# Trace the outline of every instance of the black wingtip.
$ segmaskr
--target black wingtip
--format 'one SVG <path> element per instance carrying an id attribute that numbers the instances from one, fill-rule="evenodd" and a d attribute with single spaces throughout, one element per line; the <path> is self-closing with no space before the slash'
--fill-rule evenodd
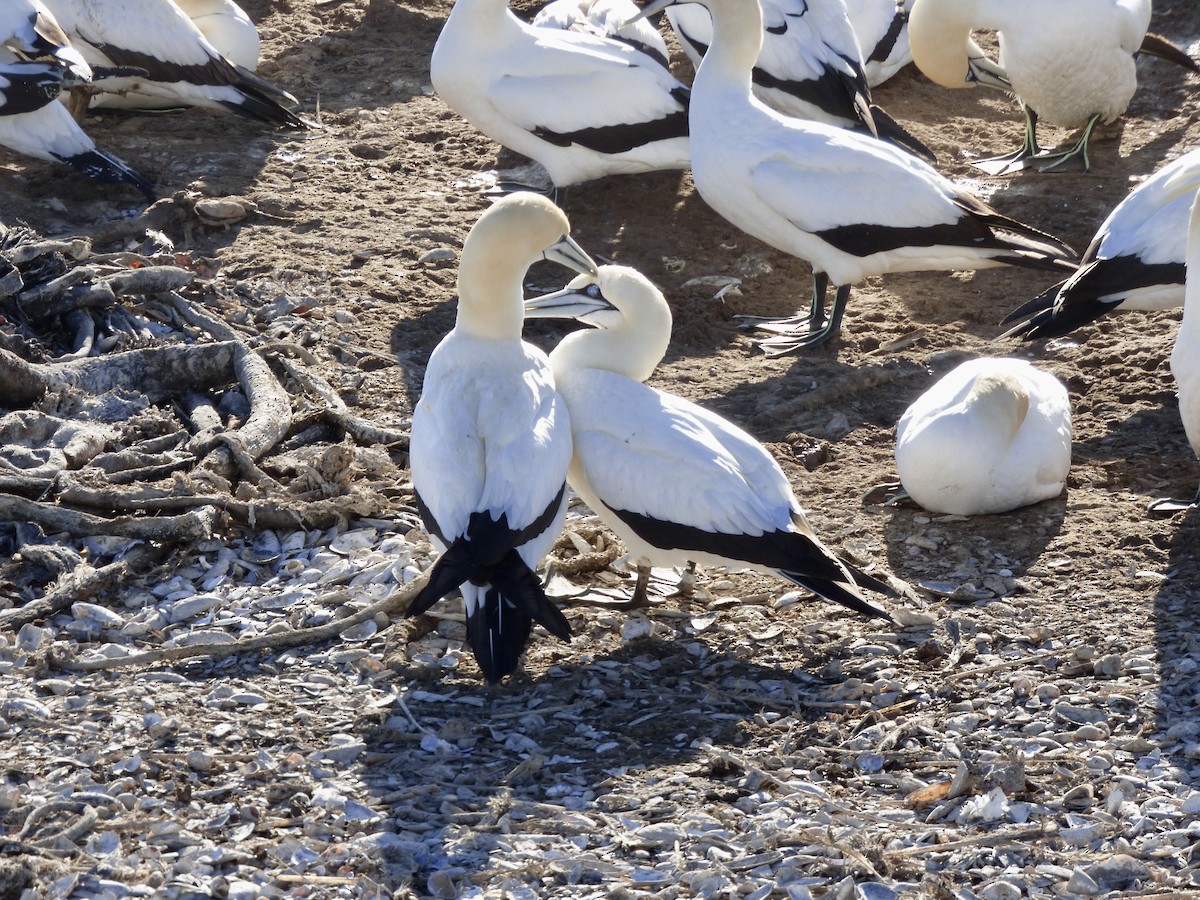
<path id="1" fill-rule="evenodd" d="M 921 158 L 932 165 L 936 165 L 938 160 L 936 155 L 931 149 L 902 126 L 882 108 L 877 105 L 872 104 L 870 108 L 877 131 L 878 138 L 884 140 Z"/>
<path id="2" fill-rule="evenodd" d="M 1049 288 L 1020 306 L 1011 311 L 998 324 L 1005 325 L 1028 319 L 1036 314 L 1048 311 L 1052 309 L 1060 292 L 1066 281 L 1062 281 Z"/>
<path id="3" fill-rule="evenodd" d="M 128 184 L 138 189 L 150 203 L 157 199 L 151 182 L 117 157 L 98 149 L 93 150 L 67 157 L 58 157 L 61 161 L 88 177 L 103 182 Z"/>
<path id="4" fill-rule="evenodd" d="M 800 573 L 781 571 L 784 577 L 826 599 L 862 615 L 892 621 L 891 615 L 883 608 L 865 599 L 855 590 L 848 585 L 838 583 L 828 579 L 814 578 Z M 886 591 L 891 591 L 891 595 L 895 597 L 895 592 L 885 586 Z M 871 579 L 864 573 L 859 573 L 863 578 Z"/>

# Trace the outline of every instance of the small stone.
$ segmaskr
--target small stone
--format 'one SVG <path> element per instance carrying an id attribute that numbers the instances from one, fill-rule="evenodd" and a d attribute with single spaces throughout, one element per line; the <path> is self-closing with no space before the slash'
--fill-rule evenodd
<path id="1" fill-rule="evenodd" d="M 984 900 L 1020 900 L 1023 892 L 1017 886 L 1005 881 L 996 881 L 985 886 L 978 891 L 978 896 Z"/>
<path id="2" fill-rule="evenodd" d="M 1090 784 L 1082 784 L 1071 789 L 1064 795 L 1062 803 L 1065 808 L 1078 811 L 1090 808 L 1094 801 L 1094 787 Z"/>
<path id="3" fill-rule="evenodd" d="M 1086 872 L 1094 881 L 1107 889 L 1122 890 L 1133 887 L 1134 883 L 1149 876 L 1150 872 L 1149 868 L 1144 862 L 1127 854 L 1116 854 L 1108 858 L 1097 862 L 1087 867 Z"/>
<path id="4" fill-rule="evenodd" d="M 1082 869 L 1077 867 L 1073 871 L 1071 876 L 1066 885 L 1066 891 L 1070 894 L 1082 896 L 1095 896 L 1101 892 L 1100 886 Z"/>
<path id="5" fill-rule="evenodd" d="M 212 770 L 215 764 L 212 755 L 206 752 L 199 750 L 193 750 L 188 752 L 186 759 L 187 765 L 195 771 L 202 772 L 207 772 Z"/>

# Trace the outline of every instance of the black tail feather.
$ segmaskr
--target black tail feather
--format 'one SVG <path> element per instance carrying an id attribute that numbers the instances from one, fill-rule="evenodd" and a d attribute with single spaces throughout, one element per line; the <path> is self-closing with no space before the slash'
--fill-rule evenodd
<path id="1" fill-rule="evenodd" d="M 532 621 L 524 611 L 505 600 L 495 588 L 487 590 L 482 606 L 467 617 L 467 641 L 487 682 L 495 684 L 516 669 L 532 628 Z"/>
<path id="2" fill-rule="evenodd" d="M 873 591 L 894 599 L 899 597 L 899 593 L 890 585 L 858 569 L 849 563 L 845 563 L 847 569 L 850 573 L 856 585 L 862 588 Z"/>
<path id="3" fill-rule="evenodd" d="M 491 683 L 497 682 L 515 669 L 527 642 L 535 619 L 560 640 L 571 641 L 570 625 L 564 614 L 546 596 L 538 578 L 514 549 L 492 572 L 493 585 L 486 592 L 482 606 L 469 613 L 467 619 L 467 637 L 473 653 L 486 679 Z"/>
<path id="4" fill-rule="evenodd" d="M 463 540 L 453 542 L 439 557 L 431 569 L 428 583 L 409 605 L 405 614 L 410 617 L 424 613 L 443 597 L 470 579 L 478 566 L 471 552 L 470 542 Z"/>
<path id="5" fill-rule="evenodd" d="M 61 161 L 90 178 L 103 182 L 128 184 L 138 189 L 148 201 L 153 202 L 156 198 L 151 182 L 118 158 L 102 150 L 93 150 L 67 157 L 58 157 Z"/>
<path id="6" fill-rule="evenodd" d="M 514 549 L 492 573 L 492 582 L 509 601 L 515 604 L 535 621 L 542 625 L 554 636 L 569 642 L 572 636 L 569 622 L 563 613 L 547 596 L 536 574 L 524 561 Z"/>
<path id="7" fill-rule="evenodd" d="M 1156 33 L 1148 32 L 1145 36 L 1138 52 L 1158 57 L 1187 69 L 1195 73 L 1200 73 L 1200 66 L 1182 49 L 1165 37 Z"/>
<path id="8" fill-rule="evenodd" d="M 235 112 L 271 125 L 295 129 L 303 129 L 309 127 L 309 123 L 281 105 L 275 100 L 248 86 L 239 86 L 242 96 L 241 101 L 221 101 L 222 105 Z"/>

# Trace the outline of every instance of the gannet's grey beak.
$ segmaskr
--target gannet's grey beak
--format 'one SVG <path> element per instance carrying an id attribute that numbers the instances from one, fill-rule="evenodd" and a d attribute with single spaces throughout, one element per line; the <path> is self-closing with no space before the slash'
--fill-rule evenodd
<path id="1" fill-rule="evenodd" d="M 562 290 L 526 300 L 524 304 L 526 318 L 556 318 L 580 320 L 593 313 L 615 309 L 603 296 L 591 275 L 585 274 L 578 277 Z"/>
<path id="2" fill-rule="evenodd" d="M 1012 87 L 1006 71 L 998 66 L 985 56 L 981 55 L 968 55 L 968 72 L 965 80 L 969 83 L 1000 90 L 1012 92 Z"/>
<path id="3" fill-rule="evenodd" d="M 669 6 L 674 4 L 678 0 L 653 0 L 635 16 L 620 24 L 618 28 L 623 29 L 630 25 L 647 18 L 649 16 L 657 13 Z"/>
<path id="4" fill-rule="evenodd" d="M 594 261 L 569 235 L 563 235 L 559 240 L 544 251 L 542 255 L 543 259 L 555 262 L 578 273 L 585 275 L 595 275 L 598 267 Z"/>

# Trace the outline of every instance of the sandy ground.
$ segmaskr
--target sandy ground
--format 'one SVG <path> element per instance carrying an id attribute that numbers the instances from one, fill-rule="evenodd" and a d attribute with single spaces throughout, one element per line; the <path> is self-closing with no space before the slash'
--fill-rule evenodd
<path id="1" fill-rule="evenodd" d="M 757 243 L 723 221 L 694 192 L 687 173 L 660 173 L 573 186 L 560 197 L 580 243 L 598 256 L 637 267 L 663 287 L 673 307 L 677 331 L 653 384 L 705 403 L 749 428 L 776 453 L 821 534 L 912 584 L 929 581 L 991 585 L 1019 610 L 1022 630 L 1041 625 L 1067 640 L 1121 649 L 1152 646 L 1164 667 L 1191 650 L 1200 580 L 1195 550 L 1200 515 L 1152 521 L 1145 510 L 1154 497 L 1191 495 L 1200 473 L 1181 426 L 1168 361 L 1180 311 L 1114 316 L 1052 345 L 997 342 L 999 318 L 1052 282 L 1045 274 L 1004 269 L 972 273 L 918 273 L 874 278 L 854 289 L 841 337 L 804 355 L 767 360 L 733 322 L 735 314 L 787 314 L 807 302 L 808 265 Z M 237 226 L 173 235 L 181 244 L 220 261 L 220 279 L 264 296 L 277 294 L 324 310 L 340 343 L 316 347 L 327 377 L 362 414 L 393 426 L 406 421 L 419 390 L 424 360 L 453 322 L 455 262 L 454 253 L 486 202 L 469 184 L 478 172 L 521 162 L 473 130 L 440 102 L 429 85 L 428 60 L 449 0 L 251 0 L 246 5 L 265 37 L 262 73 L 292 91 L 324 128 L 306 133 L 271 132 L 238 118 L 198 112 L 153 117 L 93 116 L 86 125 L 98 143 L 152 177 L 163 195 L 179 190 L 252 199 L 261 212 Z M 907 404 L 962 357 L 1011 354 L 1031 359 L 1067 383 L 1075 416 L 1074 466 L 1063 496 L 1010 514 L 967 519 L 932 517 L 915 508 L 864 506 L 863 493 L 894 476 L 892 428 Z M 1090 173 L 979 179 L 966 160 L 1016 146 L 1022 125 L 1016 105 L 988 93 L 939 89 L 909 68 L 878 90 L 876 100 L 938 153 L 940 169 L 1002 211 L 1085 248 L 1102 218 L 1141 178 L 1200 142 L 1198 81 L 1155 59 L 1139 63 L 1141 86 L 1124 121 L 1099 132 Z M 73 231 L 132 211 L 135 198 L 119 189 L 96 187 L 59 169 L 0 155 L 0 218 L 26 221 L 47 234 Z M 1167 0 L 1156 5 L 1155 28 L 1196 52 L 1200 7 L 1191 0 Z M 1195 696 L 1165 696 L 1157 690 L 1144 695 L 1148 728 L 1163 730 L 1197 715 Z M 716 300 L 711 289 L 683 290 L 684 281 L 708 275 L 737 275 L 742 287 Z M 525 678 L 537 680 L 548 663 L 570 664 L 571 650 L 534 648 Z M 810 661 L 806 651 L 781 648 L 759 662 L 783 671 Z M 822 605 L 788 610 L 787 628 L 800 629 L 830 612 Z M 533 323 L 526 335 L 548 349 L 564 330 L 553 323 Z M 784 585 L 742 577 L 739 591 L 781 594 Z M 562 273 L 538 266 L 530 275 L 537 288 L 560 285 Z M 475 677 L 468 665 L 456 675 L 462 687 Z"/>

